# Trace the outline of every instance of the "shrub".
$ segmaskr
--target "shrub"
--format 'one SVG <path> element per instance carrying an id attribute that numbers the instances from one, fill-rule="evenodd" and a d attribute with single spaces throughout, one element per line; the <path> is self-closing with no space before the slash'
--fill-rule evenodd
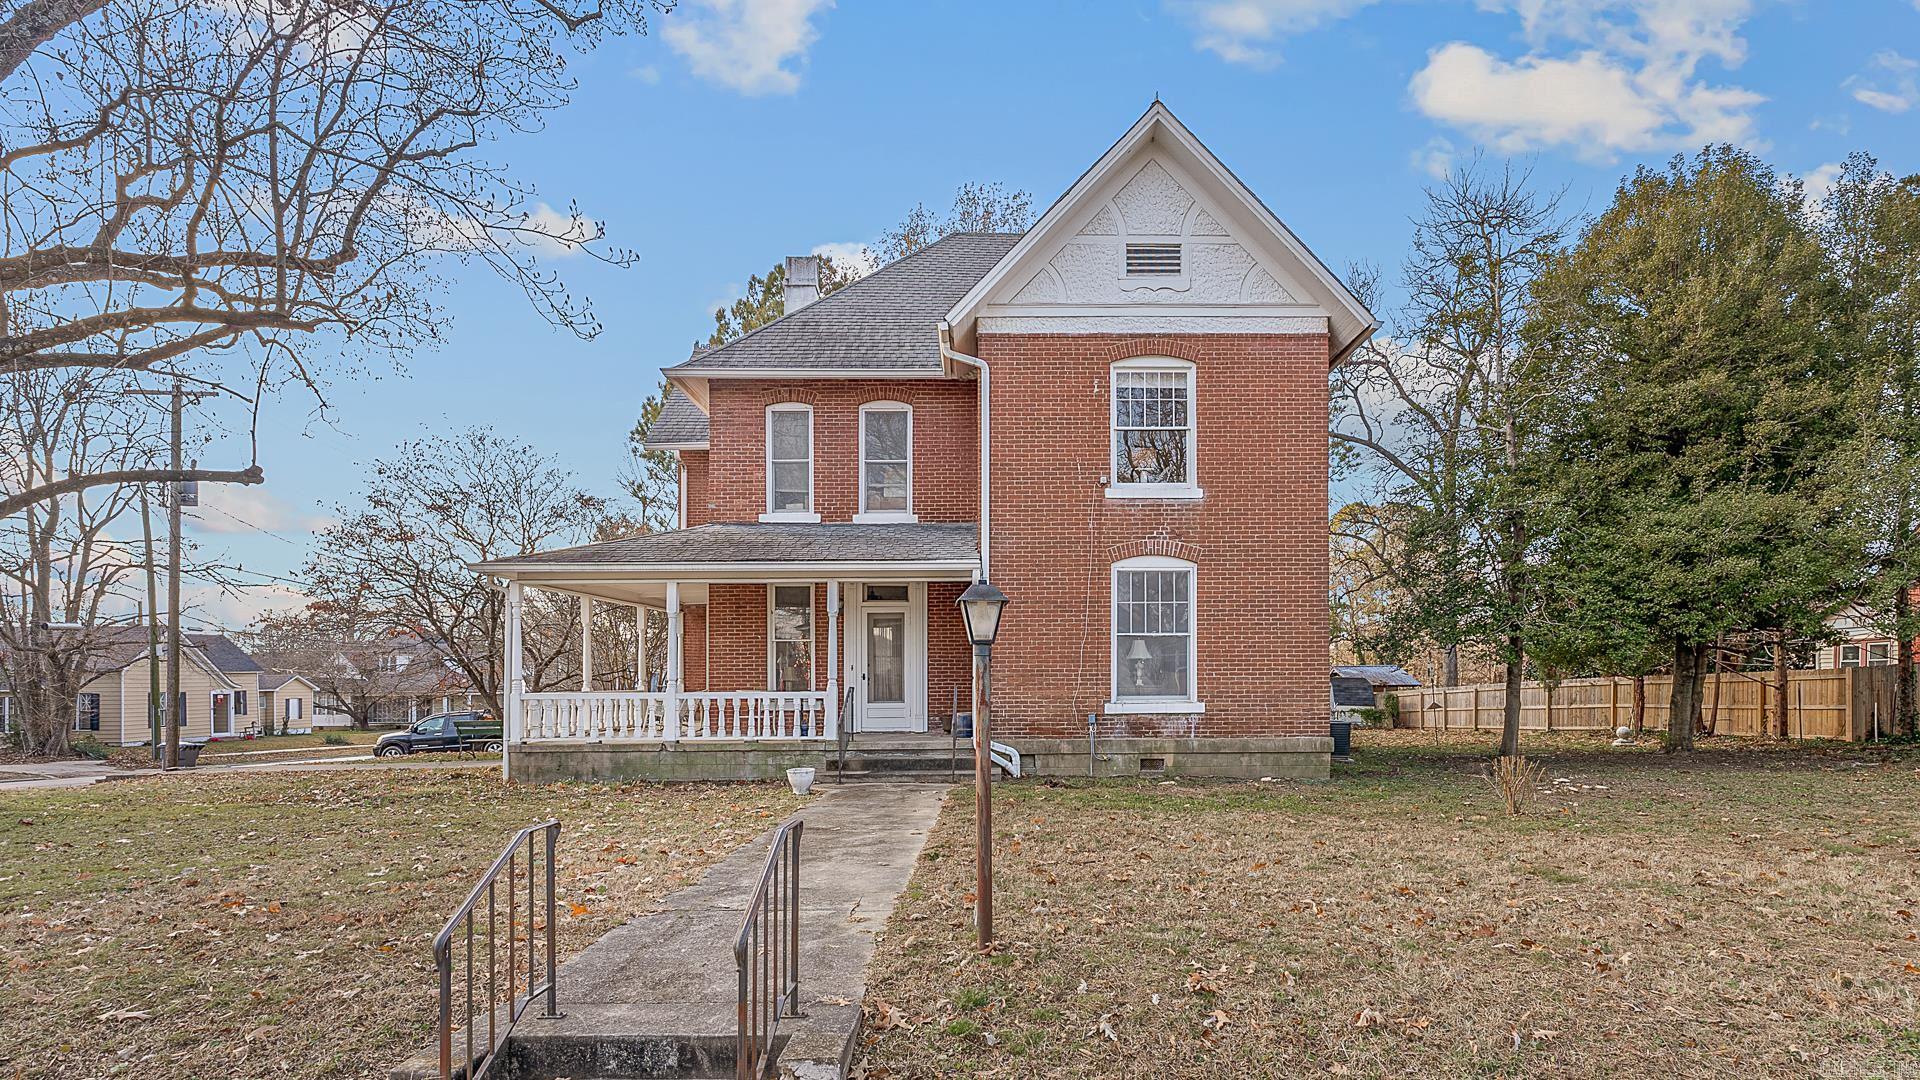
<path id="1" fill-rule="evenodd" d="M 351 740 L 346 736 L 336 732 L 325 734 L 322 738 L 323 745 L 332 746 L 336 746 L 351 745 Z"/>
<path id="2" fill-rule="evenodd" d="M 89 760 L 102 761 L 108 757 L 109 751 L 107 747 L 92 736 L 88 735 L 76 741 L 72 745 L 73 752 L 78 756 Z"/>

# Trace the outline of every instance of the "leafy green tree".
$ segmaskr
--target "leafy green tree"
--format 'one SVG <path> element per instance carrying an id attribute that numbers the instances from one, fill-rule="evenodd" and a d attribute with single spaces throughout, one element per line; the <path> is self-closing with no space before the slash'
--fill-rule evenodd
<path id="1" fill-rule="evenodd" d="M 1918 730 L 1913 640 L 1920 631 L 1920 614 L 1914 611 L 1913 595 L 1920 586 L 1920 339 L 1920 175 L 1897 180 L 1864 153 L 1849 157 L 1837 181 L 1821 204 L 1821 233 L 1844 289 L 1838 326 L 1848 355 L 1857 366 L 1857 408 L 1866 436 L 1857 444 L 1853 461 L 1862 492 L 1860 525 L 1871 538 L 1873 557 L 1858 594 L 1865 622 L 1897 640 L 1898 689 L 1891 729 L 1905 736 Z"/>
<path id="2" fill-rule="evenodd" d="M 1660 170 L 1642 168 L 1625 181 L 1572 249 L 1550 261 L 1534 283 L 1535 319 L 1529 331 L 1539 357 L 1528 397 L 1544 432 L 1531 462 L 1543 542 L 1536 547 L 1561 642 L 1587 642 L 1587 656 L 1622 655 L 1652 640 L 1666 643 L 1674 671 L 1668 749 L 1692 750 L 1710 647 L 1722 635 L 1773 625 L 1815 634 L 1863 560 L 1863 540 L 1848 518 L 1853 485 L 1840 461 L 1859 433 L 1849 402 L 1849 369 L 1836 343 L 1834 278 L 1799 191 L 1746 151 L 1715 146 Z"/>
<path id="3" fill-rule="evenodd" d="M 715 327 L 705 343 L 707 347 L 721 346 L 785 315 L 785 268 L 782 262 L 776 264 L 764 276 L 754 275 L 749 278 L 744 295 L 729 306 L 715 310 Z M 820 256 L 819 295 L 830 295 L 863 276 L 859 267 L 841 267 L 830 256 Z"/>

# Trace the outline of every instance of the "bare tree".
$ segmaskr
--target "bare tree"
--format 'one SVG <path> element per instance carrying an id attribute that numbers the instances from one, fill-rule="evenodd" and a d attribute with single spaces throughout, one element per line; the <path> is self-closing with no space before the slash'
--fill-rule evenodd
<path id="1" fill-rule="evenodd" d="M 1448 650 L 1448 684 L 1456 680 L 1458 648 L 1472 642 L 1500 655 L 1508 688 L 1501 756 L 1518 754 L 1520 690 L 1525 660 L 1523 629 L 1530 602 L 1524 484 L 1519 480 L 1526 430 L 1523 382 L 1530 282 L 1560 243 L 1557 199 L 1534 193 L 1524 171 L 1485 168 L 1477 159 L 1429 190 L 1401 276 L 1408 296 L 1398 333 L 1363 351 L 1333 373 L 1334 412 L 1331 434 L 1338 462 L 1363 471 L 1375 486 L 1374 501 L 1394 514 L 1401 621 Z"/>
<path id="2" fill-rule="evenodd" d="M 403 444 L 392 457 L 371 464 L 364 505 L 336 508 L 342 522 L 320 533 L 303 573 L 315 599 L 384 626 L 410 627 L 441 644 L 452 664 L 497 715 L 502 715 L 504 597 L 498 586 L 467 569 L 467 564 L 591 540 L 595 524 L 606 516 L 603 501 L 574 486 L 572 474 L 529 446 L 483 428 Z M 527 641 L 529 682 L 536 686 L 559 685 L 569 671 L 577 680 L 578 606 L 566 601 L 546 615 L 530 602 Z"/>
<path id="3" fill-rule="evenodd" d="M 481 149 L 506 134 L 532 131 L 571 94 L 566 55 L 610 32 L 643 31 L 654 0 L 236 0 L 17 0 L 0 5 L 0 375 L 9 382 L 36 371 L 75 368 L 186 375 L 259 404 L 263 391 L 291 384 L 324 398 L 328 367 L 395 361 L 443 333 L 435 267 L 448 258 L 488 266 L 519 285 L 541 316 L 584 337 L 600 329 L 588 303 L 570 293 L 542 257 L 577 251 L 622 266 L 632 255 L 604 247 L 601 227 L 574 211 L 552 211 Z M 0 517 L 55 495 L 108 484 L 183 478 L 257 484 L 263 475 L 255 460 L 242 467 L 172 470 L 149 462 L 71 473 L 0 493 Z"/>
<path id="4" fill-rule="evenodd" d="M 28 504 L 23 520 L 0 531 L 0 651 L 29 754 L 61 756 L 69 752 L 75 697 L 92 674 L 90 662 L 118 639 L 104 625 L 133 598 L 129 578 L 144 566 L 145 553 L 125 541 L 130 515 L 137 522 L 139 490 L 133 485 L 80 490 Z M 156 451 L 144 411 L 117 392 L 128 380 L 113 372 L 41 370 L 15 377 L 0 409 L 0 478 L 13 487 L 41 486 L 65 476 L 133 467 L 148 461 Z M 48 624 L 68 624 L 79 629 L 48 630 Z"/>

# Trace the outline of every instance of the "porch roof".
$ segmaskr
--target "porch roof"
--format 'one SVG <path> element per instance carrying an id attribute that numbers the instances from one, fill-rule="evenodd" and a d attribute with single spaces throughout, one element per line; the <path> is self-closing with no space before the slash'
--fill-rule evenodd
<path id="1" fill-rule="evenodd" d="M 964 577 L 978 566 L 977 527 L 971 523 L 900 523 L 878 524 L 824 523 L 717 523 L 471 564 L 473 571 L 513 578 L 615 573 L 655 579 L 716 577 L 735 578 L 751 574 L 813 572 L 836 574 L 903 572 Z"/>

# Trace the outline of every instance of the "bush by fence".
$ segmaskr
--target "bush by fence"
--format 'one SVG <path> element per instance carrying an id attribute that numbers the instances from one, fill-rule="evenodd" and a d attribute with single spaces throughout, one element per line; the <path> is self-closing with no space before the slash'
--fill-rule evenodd
<path id="1" fill-rule="evenodd" d="M 1786 731 L 1789 738 L 1822 738 L 1860 741 L 1888 731 L 1898 674 L 1894 667 L 1857 667 L 1788 672 Z M 1633 724 L 1634 680 L 1625 677 L 1571 679 L 1552 685 L 1531 681 L 1522 686 L 1521 725 L 1527 731 L 1608 731 Z M 1502 683 L 1448 688 L 1430 687 L 1398 689 L 1398 727 L 1464 730 L 1499 729 L 1503 722 L 1506 691 Z M 1716 734 L 1766 736 L 1778 730 L 1770 672 L 1721 672 L 1706 678 L 1703 717 L 1713 717 Z M 1671 676 L 1659 675 L 1645 678 L 1645 729 L 1664 730 L 1669 718 Z"/>

